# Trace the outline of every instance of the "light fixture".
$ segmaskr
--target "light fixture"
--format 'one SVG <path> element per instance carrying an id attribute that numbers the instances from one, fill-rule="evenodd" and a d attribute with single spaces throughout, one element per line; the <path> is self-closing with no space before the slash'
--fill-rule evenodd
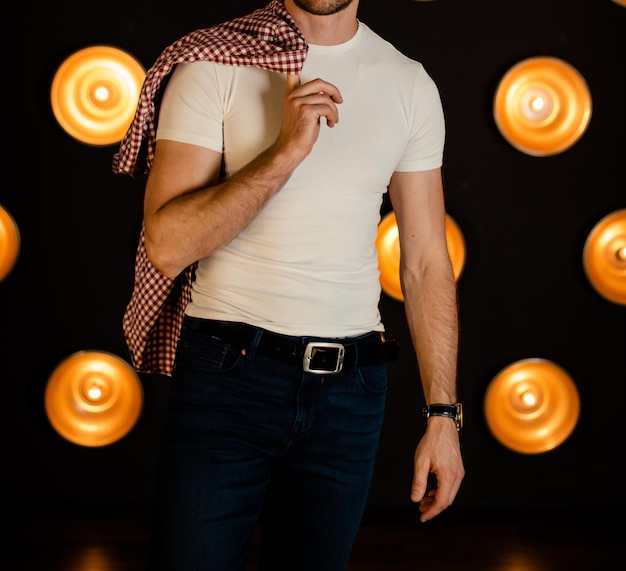
<path id="1" fill-rule="evenodd" d="M 617 304 L 626 305 L 626 208 L 607 215 L 596 224 L 588 235 L 583 251 L 583 264 L 585 272 L 591 284 L 597 292 L 607 300 Z"/>
<path id="2" fill-rule="evenodd" d="M 134 116 L 145 75 L 144 67 L 132 56 L 123 50 L 111 46 L 97 45 L 82 49 L 69 56 L 59 67 L 54 77 L 51 88 L 51 103 L 54 115 L 61 126 L 68 134 L 81 142 L 96 146 L 112 145 L 122 140 Z"/>
<path id="3" fill-rule="evenodd" d="M 20 237 L 19 230 L 15 221 L 9 212 L 0 205 L 0 281 L 4 280 L 13 268 L 19 255 L 20 245 Z"/>
<path id="4" fill-rule="evenodd" d="M 484 400 L 484 412 L 487 424 L 494 437 L 502 444 L 513 451 L 526 454 L 538 454 L 554 449 L 563 443 L 577 425 L 580 409 L 580 400 L 576 386 L 566 371 L 558 365 L 545 359 L 524 359 L 516 362 L 503 369 L 492 380 L 486 392 Z"/>
<path id="5" fill-rule="evenodd" d="M 446 233 L 447 245 L 453 269 L 454 277 L 457 282 L 460 278 L 465 264 L 466 254 L 466 247 L 464 237 L 459 226 L 451 216 L 446 215 Z"/>
<path id="6" fill-rule="evenodd" d="M 403 301 L 403 294 L 401 290 L 400 279 L 400 252 L 399 233 L 395 213 L 392 211 L 383 217 L 378 227 L 378 233 L 376 243 L 377 248 L 381 287 L 386 294 L 399 301 Z"/>
<path id="7" fill-rule="evenodd" d="M 378 252 L 379 267 L 381 287 L 386 294 L 399 301 L 404 300 L 400 282 L 400 248 L 399 235 L 395 213 L 391 211 L 383 217 L 379 225 L 376 245 Z M 445 219 L 447 246 L 453 269 L 455 280 L 459 279 L 465 264 L 466 248 L 462 232 L 452 217 L 447 214 Z"/>
<path id="8" fill-rule="evenodd" d="M 139 417 L 143 406 L 143 391 L 139 378 L 130 365 L 120 358 L 107 352 L 95 351 L 80 351 L 64 359 L 55 369 L 48 380 L 45 393 L 45 408 L 49 421 L 57 432 L 66 439 L 78 445 L 89 447 L 98 447 L 108 445 L 121 439 L 132 429 Z"/>
<path id="9" fill-rule="evenodd" d="M 553 155 L 564 151 L 576 143 L 587 129 L 591 117 L 592 105 L 591 95 L 586 82 L 577 70 L 564 61 L 553 57 L 536 57 L 524 60 L 511 67 L 501 80 L 496 91 L 493 109 L 496 124 L 504 138 L 514 147 L 527 154 L 537 156 Z"/>

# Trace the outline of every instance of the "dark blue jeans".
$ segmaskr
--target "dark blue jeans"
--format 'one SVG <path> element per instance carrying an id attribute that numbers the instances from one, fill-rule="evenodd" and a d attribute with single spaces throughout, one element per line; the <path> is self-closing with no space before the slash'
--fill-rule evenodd
<path id="1" fill-rule="evenodd" d="M 387 370 L 386 364 L 358 368 L 331 375 L 304 373 L 300 367 L 256 354 L 261 328 L 245 352 L 204 333 L 184 328 L 181 335 L 163 432 L 158 471 L 150 569 L 173 571 L 244 571 L 257 524 L 261 530 L 260 565 L 261 570 L 322 571 L 344 571 L 367 502 L 385 406 Z"/>

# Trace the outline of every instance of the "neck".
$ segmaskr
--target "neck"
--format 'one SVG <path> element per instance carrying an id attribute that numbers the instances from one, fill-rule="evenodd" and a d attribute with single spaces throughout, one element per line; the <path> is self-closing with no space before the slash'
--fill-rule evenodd
<path id="1" fill-rule="evenodd" d="M 296 0 L 284 0 L 285 7 L 304 36 L 307 43 L 318 45 L 338 45 L 351 39 L 358 29 L 357 14 L 358 0 L 353 0 L 343 9 L 335 13 L 327 15 L 320 15 L 314 14 L 296 5 Z M 310 0 L 311 5 L 315 5 L 316 0 Z M 324 4 L 324 0 L 319 0 L 318 4 Z"/>

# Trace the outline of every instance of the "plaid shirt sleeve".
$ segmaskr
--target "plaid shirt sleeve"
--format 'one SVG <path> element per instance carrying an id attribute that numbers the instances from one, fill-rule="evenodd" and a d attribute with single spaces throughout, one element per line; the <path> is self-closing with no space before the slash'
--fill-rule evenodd
<path id="1" fill-rule="evenodd" d="M 237 66 L 253 66 L 281 73 L 292 74 L 299 73 L 308 53 L 308 46 L 285 7 L 282 0 L 272 0 L 267 6 L 247 15 L 210 28 L 198 30 L 186 35 L 166 48 L 146 74 L 134 118 L 113 159 L 113 172 L 137 177 L 148 173 L 153 160 L 156 141 L 156 121 L 164 81 L 178 63 L 189 63 L 195 61 L 208 61 Z M 136 256 L 134 288 L 123 318 L 123 330 L 134 368 L 139 372 L 158 373 L 170 376 L 173 368 L 177 344 L 186 306 L 191 299 L 191 284 L 196 264 L 187 268 L 176 278 L 172 279 L 162 275 L 150 262 L 145 251 L 144 230 L 142 225 Z"/>

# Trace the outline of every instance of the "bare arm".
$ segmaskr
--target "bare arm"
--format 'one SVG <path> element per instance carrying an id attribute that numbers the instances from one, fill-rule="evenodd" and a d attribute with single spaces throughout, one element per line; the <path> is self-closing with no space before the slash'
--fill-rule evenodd
<path id="1" fill-rule="evenodd" d="M 298 76 L 288 76 L 281 131 L 275 143 L 232 177 L 219 183 L 222 154 L 199 146 L 164 140 L 157 141 L 154 160 L 148 177 L 144 202 L 144 220 L 146 235 L 146 250 L 151 261 L 165 276 L 174 277 L 192 263 L 230 242 L 238 233 L 250 223 L 271 197 L 281 189 L 295 169 L 310 152 L 317 139 L 320 127 L 320 117 L 324 116 L 330 128 L 338 121 L 337 103 L 341 103 L 341 96 L 335 87 L 319 79 L 300 86 Z"/>
<path id="2" fill-rule="evenodd" d="M 457 399 L 456 388 L 458 337 L 458 319 L 456 285 L 447 247 L 445 228 L 445 211 L 440 168 L 429 171 L 394 173 L 389 190 L 398 225 L 401 256 L 401 281 L 407 319 L 418 362 L 426 403 L 455 403 Z M 421 521 L 427 521 L 445 509 L 454 501 L 464 475 L 458 434 L 454 422 L 443 417 L 429 417 L 425 434 L 415 452 L 414 476 L 411 491 L 411 500 L 420 503 Z M 427 494 L 426 489 L 429 472 L 437 477 L 437 488 Z"/>

